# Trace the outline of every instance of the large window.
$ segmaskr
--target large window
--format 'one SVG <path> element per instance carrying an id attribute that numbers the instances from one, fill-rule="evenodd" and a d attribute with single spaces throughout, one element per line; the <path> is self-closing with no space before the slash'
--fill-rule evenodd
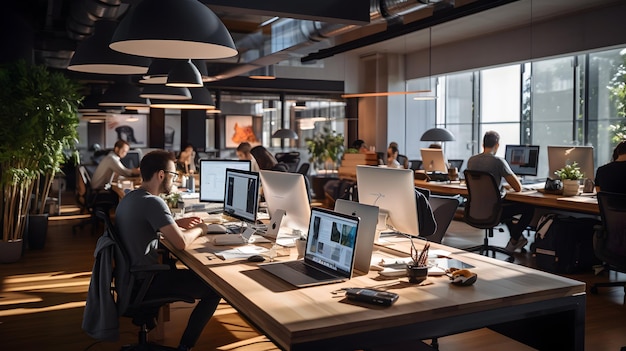
<path id="1" fill-rule="evenodd" d="M 589 145 L 594 147 L 595 168 L 609 161 L 615 145 L 626 137 L 626 49 L 622 48 L 584 54 L 567 56 L 474 71 L 451 74 L 438 77 L 438 97 L 436 112 L 424 111 L 428 120 L 417 125 L 408 117 L 418 112 L 419 106 L 407 103 L 407 122 L 405 127 L 420 134 L 428 128 L 441 127 L 448 129 L 456 136 L 456 141 L 445 143 L 444 150 L 448 159 L 467 158 L 481 151 L 482 136 L 486 130 L 497 130 L 502 137 L 499 153 L 502 157 L 505 144 L 532 144 L 541 145 L 539 177 L 554 176 L 548 174 L 547 145 Z M 407 81 L 407 88 L 415 84 L 417 80 Z"/>

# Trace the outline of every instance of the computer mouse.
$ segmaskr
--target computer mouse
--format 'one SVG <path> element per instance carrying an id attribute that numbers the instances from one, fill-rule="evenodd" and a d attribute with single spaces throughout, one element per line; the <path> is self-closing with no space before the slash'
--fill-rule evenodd
<path id="1" fill-rule="evenodd" d="M 208 227 L 207 234 L 225 234 L 228 232 L 227 228 L 223 225 L 215 223 L 211 224 L 208 224 L 207 227 Z"/>
<path id="2" fill-rule="evenodd" d="M 261 262 L 265 261 L 265 258 L 261 255 L 252 255 L 247 258 L 247 261 L 252 262 Z"/>

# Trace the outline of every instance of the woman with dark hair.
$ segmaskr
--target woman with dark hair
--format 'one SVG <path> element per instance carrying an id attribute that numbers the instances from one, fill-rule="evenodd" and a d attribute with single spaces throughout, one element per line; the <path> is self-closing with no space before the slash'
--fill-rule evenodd
<path id="1" fill-rule="evenodd" d="M 195 155 L 196 155 L 194 147 L 192 144 L 187 144 L 181 151 L 177 159 L 176 166 L 177 171 L 185 175 L 189 174 L 194 173 L 196 169 L 195 164 L 196 160 L 195 159 Z"/>
<path id="2" fill-rule="evenodd" d="M 252 148 L 250 152 L 256 161 L 258 165 L 261 170 L 273 170 L 278 163 L 276 159 L 265 147 L 259 145 Z"/>
<path id="3" fill-rule="evenodd" d="M 596 172 L 595 183 L 596 191 L 600 191 L 620 193 L 626 193 L 626 182 L 624 182 L 624 176 L 626 173 L 626 140 L 619 143 L 614 149 L 611 162 L 598 168 Z"/>

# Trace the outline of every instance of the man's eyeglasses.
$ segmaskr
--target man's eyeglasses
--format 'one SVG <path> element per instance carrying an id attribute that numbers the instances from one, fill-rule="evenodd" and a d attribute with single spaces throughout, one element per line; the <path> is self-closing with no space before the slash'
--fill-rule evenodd
<path id="1" fill-rule="evenodd" d="M 179 176 L 177 172 L 170 171 L 164 170 L 165 173 L 168 173 L 172 175 L 172 180 L 175 181 L 178 179 L 178 175 Z"/>

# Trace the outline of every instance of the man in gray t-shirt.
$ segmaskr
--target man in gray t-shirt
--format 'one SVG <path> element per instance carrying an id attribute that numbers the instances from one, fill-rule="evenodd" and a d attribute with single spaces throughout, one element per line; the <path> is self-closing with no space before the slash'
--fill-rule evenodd
<path id="1" fill-rule="evenodd" d="M 517 192 L 522 191 L 522 186 L 519 180 L 510 167 L 506 160 L 495 155 L 499 147 L 499 141 L 500 137 L 498 133 L 494 131 L 487 131 L 483 138 L 483 152 L 469 158 L 467 166 L 467 170 L 474 170 L 487 172 L 493 175 L 498 185 L 501 186 L 503 177 L 512 189 Z M 525 246 L 529 241 L 523 236 L 523 232 L 530 223 L 534 214 L 534 208 L 530 205 L 504 200 L 501 219 L 507 226 L 511 237 L 506 247 L 507 250 L 512 252 Z"/>
<path id="2" fill-rule="evenodd" d="M 131 266 L 157 264 L 158 259 L 156 250 L 159 242 L 159 233 L 176 248 L 183 250 L 199 236 L 206 234 L 208 228 L 199 217 L 190 217 L 174 220 L 168 207 L 163 199 L 157 196 L 162 193 L 168 194 L 178 174 L 175 167 L 175 159 L 170 153 L 163 150 L 157 150 L 149 153 L 142 158 L 140 166 L 142 181 L 141 187 L 127 194 L 120 202 L 116 209 L 116 222 L 122 243 L 130 255 Z M 145 298 L 149 299 L 173 296 L 178 296 L 182 293 L 200 300 L 192 312 L 180 342 L 179 350 L 190 350 L 194 345 L 219 304 L 220 296 L 191 270 L 185 269 L 172 269 L 157 273 L 149 288 Z"/>

